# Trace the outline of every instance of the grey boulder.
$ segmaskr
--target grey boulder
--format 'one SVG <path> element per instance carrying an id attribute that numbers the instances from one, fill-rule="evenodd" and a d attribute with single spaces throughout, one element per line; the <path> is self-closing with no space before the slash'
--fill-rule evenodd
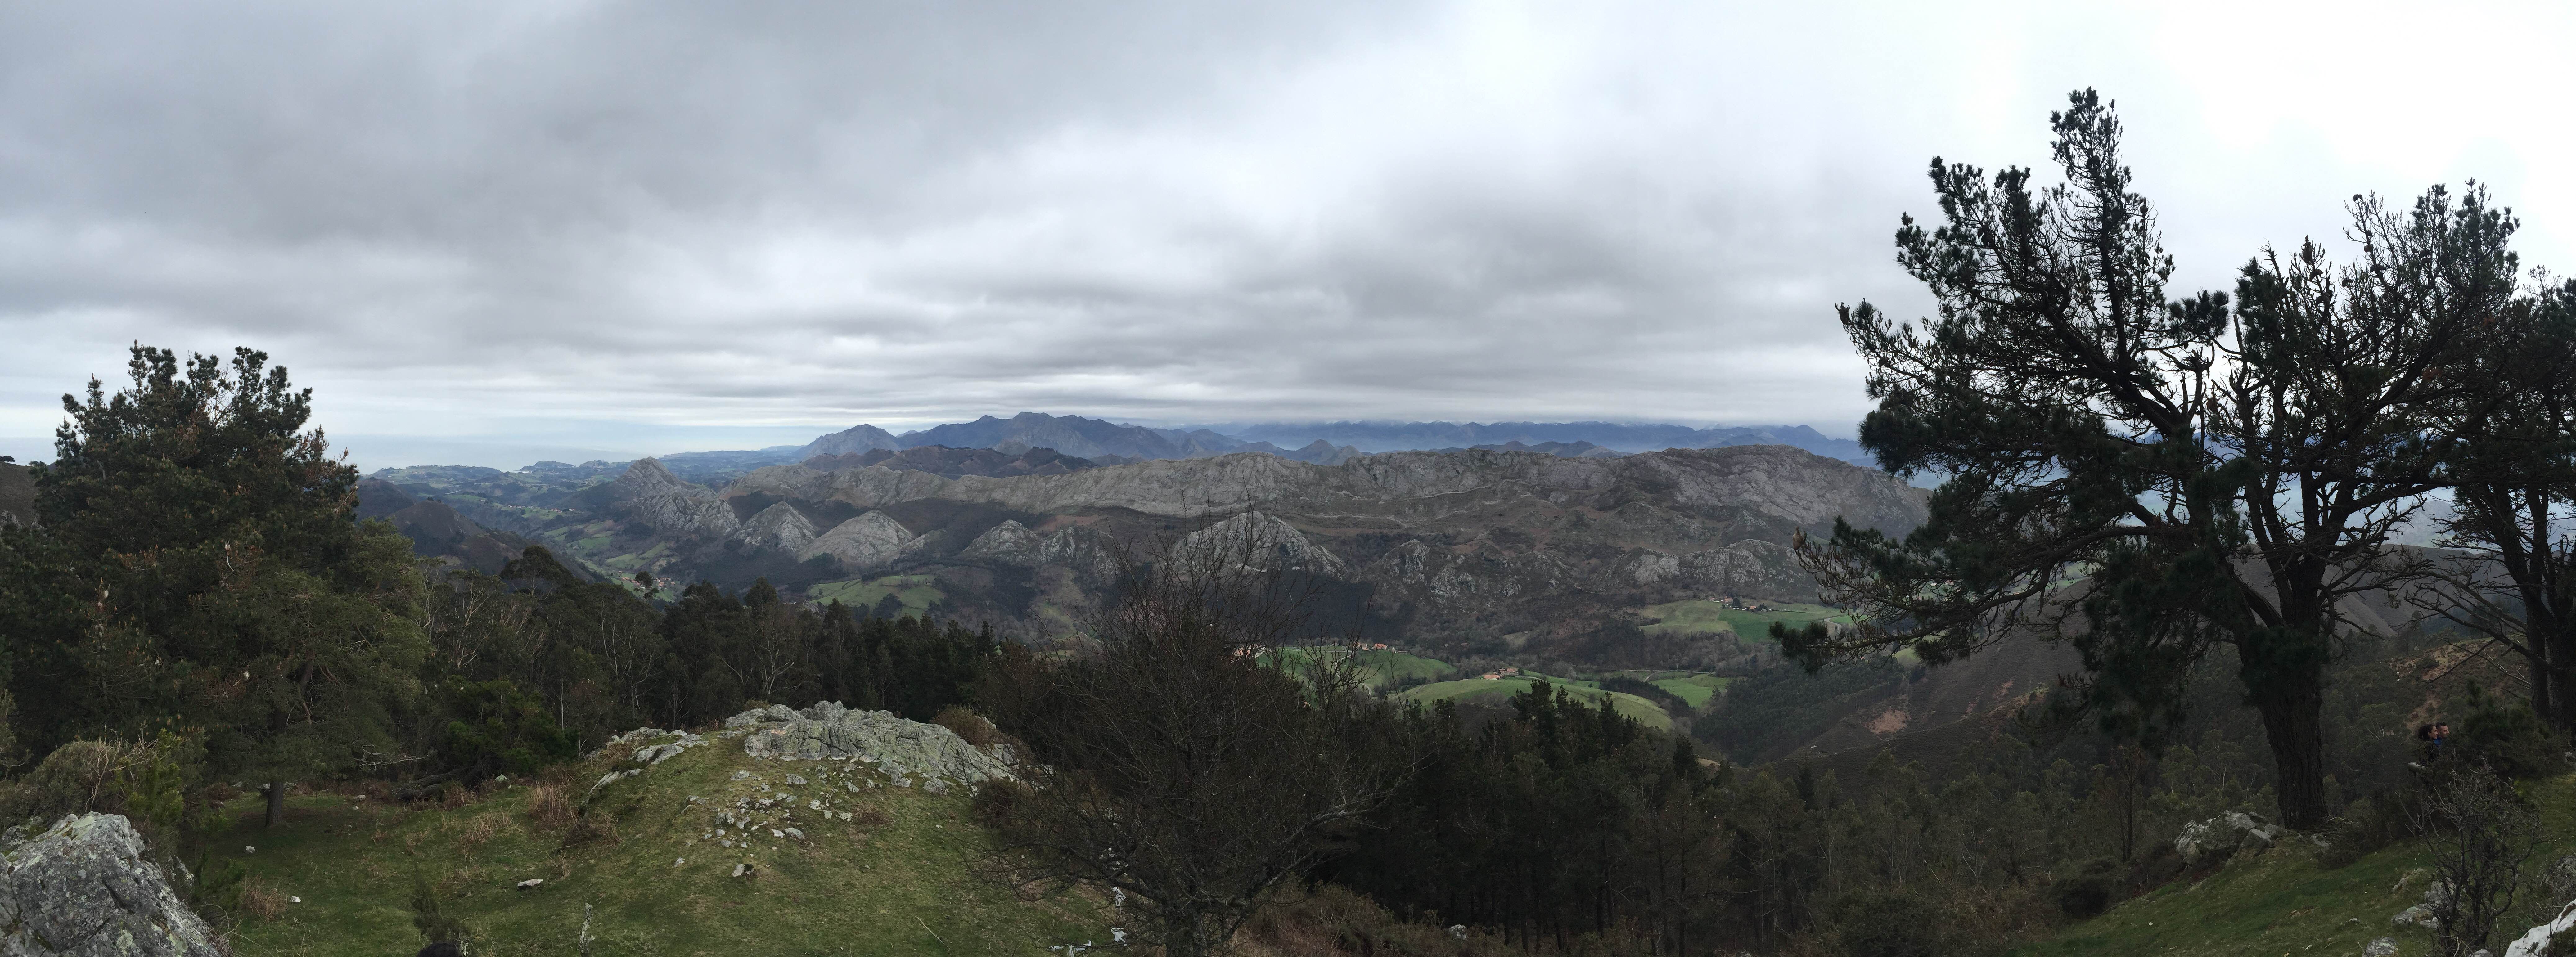
<path id="1" fill-rule="evenodd" d="M 207 925 L 181 902 L 157 867 L 147 858 L 144 843 L 124 816 L 90 813 L 64 817 L 49 828 L 31 835 L 23 824 L 0 835 L 0 957 L 176 957 L 214 957 L 222 953 Z"/>

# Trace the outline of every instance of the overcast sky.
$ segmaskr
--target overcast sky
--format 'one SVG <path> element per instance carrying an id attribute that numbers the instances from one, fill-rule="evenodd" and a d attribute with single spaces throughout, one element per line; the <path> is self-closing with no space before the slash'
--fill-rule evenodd
<path id="1" fill-rule="evenodd" d="M 1990 166 L 2046 161 L 2046 117 L 2072 87 L 2097 86 L 2121 105 L 2141 188 L 2159 202 L 2184 289 L 2219 285 L 2260 244 L 2336 235 L 2345 197 L 2480 178 L 2525 217 L 2524 261 L 2576 270 L 2570 5 L 2098 5 L 1588 3 L 753 3 L 127 4 L 0 4 L 0 453 L 45 459 L 62 392 L 120 372 L 129 341 L 196 350 L 262 347 L 318 391 L 319 422 L 367 468 L 427 461 L 516 466 L 532 459 L 778 445 L 863 421 L 897 429 L 1030 409 L 1152 423 L 1338 418 L 1801 423 L 1846 436 L 1866 403 L 1831 307 L 1864 298 L 1919 314 L 1925 303 L 1891 258 L 1897 216 L 1934 210 L 1922 170 L 1933 155 Z"/>

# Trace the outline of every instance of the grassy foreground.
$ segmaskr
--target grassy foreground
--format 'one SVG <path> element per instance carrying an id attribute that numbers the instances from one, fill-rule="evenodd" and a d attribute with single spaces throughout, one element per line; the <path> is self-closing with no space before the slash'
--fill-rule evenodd
<path id="1" fill-rule="evenodd" d="M 2295 838 L 2278 849 L 2238 856 L 2200 879 L 2176 881 L 2069 928 L 2047 941 L 2014 949 L 2013 957 L 2145 957 L 2149 955 L 2270 957 L 2274 955 L 2354 955 L 2376 938 L 2393 937 L 2406 957 L 2434 953 L 2430 931 L 2392 926 L 2390 917 L 2425 897 L 2429 859 L 2420 845 L 2410 841 L 2382 849 L 2336 869 L 2320 867 L 2315 846 Z M 2576 847 L 2576 775 L 2530 784 L 2528 795 L 2540 809 L 2550 840 L 2534 858 L 2526 873 L 2541 871 Z M 2509 915 L 2489 945 L 2497 953 L 2529 927 L 2545 919 L 2558 902 L 2534 900 Z"/>
<path id="2" fill-rule="evenodd" d="M 891 785 L 880 773 L 836 762 L 755 762 L 732 740 L 709 737 L 708 744 L 601 788 L 589 803 L 589 816 L 614 832 L 591 837 L 544 812 L 539 785 L 505 786 L 455 809 L 417 808 L 337 793 L 293 796 L 287 827 L 263 831 L 254 798 L 227 807 L 240 821 L 223 847 L 249 867 L 256 897 L 302 902 L 273 904 L 274 917 L 244 916 L 232 941 L 241 955 L 409 955 L 423 945 L 408 905 L 416 880 L 432 884 L 444 911 L 470 926 L 477 955 L 577 954 L 587 904 L 593 954 L 880 955 L 1044 953 L 1049 946 L 1109 941 L 1113 911 L 1075 894 L 1026 900 L 973 875 L 983 833 L 970 822 L 964 788 L 940 796 Z M 734 838 L 745 831 L 717 818 L 742 797 L 788 793 L 748 846 L 726 849 L 704 836 L 721 826 Z M 587 776 L 563 789 L 576 803 L 606 766 L 596 761 L 581 765 Z M 806 840 L 769 836 L 771 825 L 801 829 Z M 524 892 L 514 885 L 533 877 L 545 883 Z M 738 863 L 754 868 L 748 877 L 731 876 Z"/>

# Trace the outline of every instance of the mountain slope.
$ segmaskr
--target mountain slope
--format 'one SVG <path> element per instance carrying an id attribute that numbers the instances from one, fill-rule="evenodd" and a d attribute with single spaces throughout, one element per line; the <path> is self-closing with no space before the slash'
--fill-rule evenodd
<path id="1" fill-rule="evenodd" d="M 876 467 L 827 471 L 802 465 L 774 466 L 746 475 L 719 495 L 744 516 L 785 502 L 848 532 L 842 551 L 808 545 L 803 556 L 835 555 L 847 575 L 929 574 L 961 609 L 990 620 L 1030 625 L 1049 616 L 1037 605 L 1054 602 L 1060 615 L 1099 596 L 1101 557 L 1122 547 L 1150 549 L 1217 518 L 1260 513 L 1265 546 L 1320 556 L 1308 564 L 1352 591 L 1333 600 L 1366 610 L 1362 622 L 1333 618 L 1336 627 L 1372 621 L 1436 645 L 1518 647 L 1532 641 L 1579 660 L 1633 667 L 1740 660 L 1756 652 L 1734 636 L 1644 633 L 1636 610 L 1685 596 L 1744 595 L 1806 600 L 1816 591 L 1787 550 L 1795 533 L 1827 530 L 1837 517 L 1900 534 L 1922 521 L 1922 494 L 1876 472 L 1776 445 L 1670 451 L 1614 458 L 1563 458 L 1531 452 L 1388 453 L 1323 467 L 1257 453 L 1146 462 L 1053 475 L 948 478 Z"/>
<path id="2" fill-rule="evenodd" d="M 1550 423 L 1527 422 L 1467 423 L 1435 422 L 1340 422 L 1324 423 L 1266 423 L 1214 427 L 1234 438 L 1290 446 L 1319 441 L 1375 452 L 1487 446 L 1515 442 L 1536 446 L 1552 442 L 1571 444 L 1586 442 L 1616 451 L 1639 452 L 1673 448 L 1708 448 L 1741 445 L 1785 445 L 1863 465 L 1875 462 L 1854 440 L 1829 438 L 1806 426 L 1766 426 L 1699 428 L 1669 424 L 1610 423 L 1593 421 Z"/>

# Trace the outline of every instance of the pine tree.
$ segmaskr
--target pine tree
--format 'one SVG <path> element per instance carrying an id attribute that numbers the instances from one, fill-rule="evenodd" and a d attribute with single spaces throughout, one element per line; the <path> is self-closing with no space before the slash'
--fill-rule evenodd
<path id="1" fill-rule="evenodd" d="M 205 734 L 212 772 L 268 781 L 270 825 L 281 823 L 285 782 L 304 775 L 392 757 L 388 712 L 417 690 L 411 674 L 426 645 L 415 624 L 421 582 L 407 541 L 383 523 L 354 521 L 356 469 L 330 457 L 322 432 L 305 430 L 312 398 L 256 350 L 237 349 L 228 366 L 216 356 L 195 355 L 183 365 L 171 351 L 137 345 L 131 351 L 128 386 L 112 396 L 93 378 L 85 398 L 63 397 L 69 420 L 57 430 L 56 459 L 36 471 L 41 533 L 69 564 L 52 587 L 68 589 L 84 610 L 37 640 L 46 650 L 15 682 L 21 702 L 40 702 L 53 740 L 85 731 L 132 731 L 172 721 Z"/>
<path id="2" fill-rule="evenodd" d="M 2338 269 L 2313 242 L 2284 257 L 2268 250 L 2240 270 L 2235 301 L 2216 291 L 2168 300 L 2172 261 L 2120 155 L 2121 128 L 2110 106 L 2088 89 L 2052 118 L 2065 185 L 2035 190 L 2028 170 L 1933 163 L 1944 223 L 1930 229 L 1907 218 L 1898 234 L 1899 262 L 1935 295 L 1941 315 L 1918 330 L 1864 304 L 1841 308 L 1841 322 L 1869 368 L 1868 390 L 1879 406 L 1864 421 L 1860 440 L 1893 473 L 1945 475 L 1923 527 L 1900 539 L 1838 525 L 1829 545 L 1803 544 L 1802 557 L 1839 600 L 1868 611 L 1869 624 L 1844 633 L 1780 631 L 1786 650 L 1810 666 L 1910 648 L 1934 664 L 1972 653 L 2020 629 L 2076 643 L 2087 679 L 2068 701 L 2094 707 L 2111 730 L 2151 740 L 2179 714 L 2183 678 L 2217 646 L 2231 646 L 2244 696 L 2261 714 L 2280 773 L 2281 816 L 2293 828 L 2319 826 L 2327 815 L 2320 716 L 2326 666 L 2348 633 L 2347 602 L 2422 574 L 2388 538 L 2446 478 L 2458 425 L 2494 396 L 2465 371 L 2514 290 L 2510 219 L 2474 189 L 2457 201 L 2437 187 L 2404 213 L 2356 196 L 2350 233 L 2363 244 L 2363 261 Z"/>

